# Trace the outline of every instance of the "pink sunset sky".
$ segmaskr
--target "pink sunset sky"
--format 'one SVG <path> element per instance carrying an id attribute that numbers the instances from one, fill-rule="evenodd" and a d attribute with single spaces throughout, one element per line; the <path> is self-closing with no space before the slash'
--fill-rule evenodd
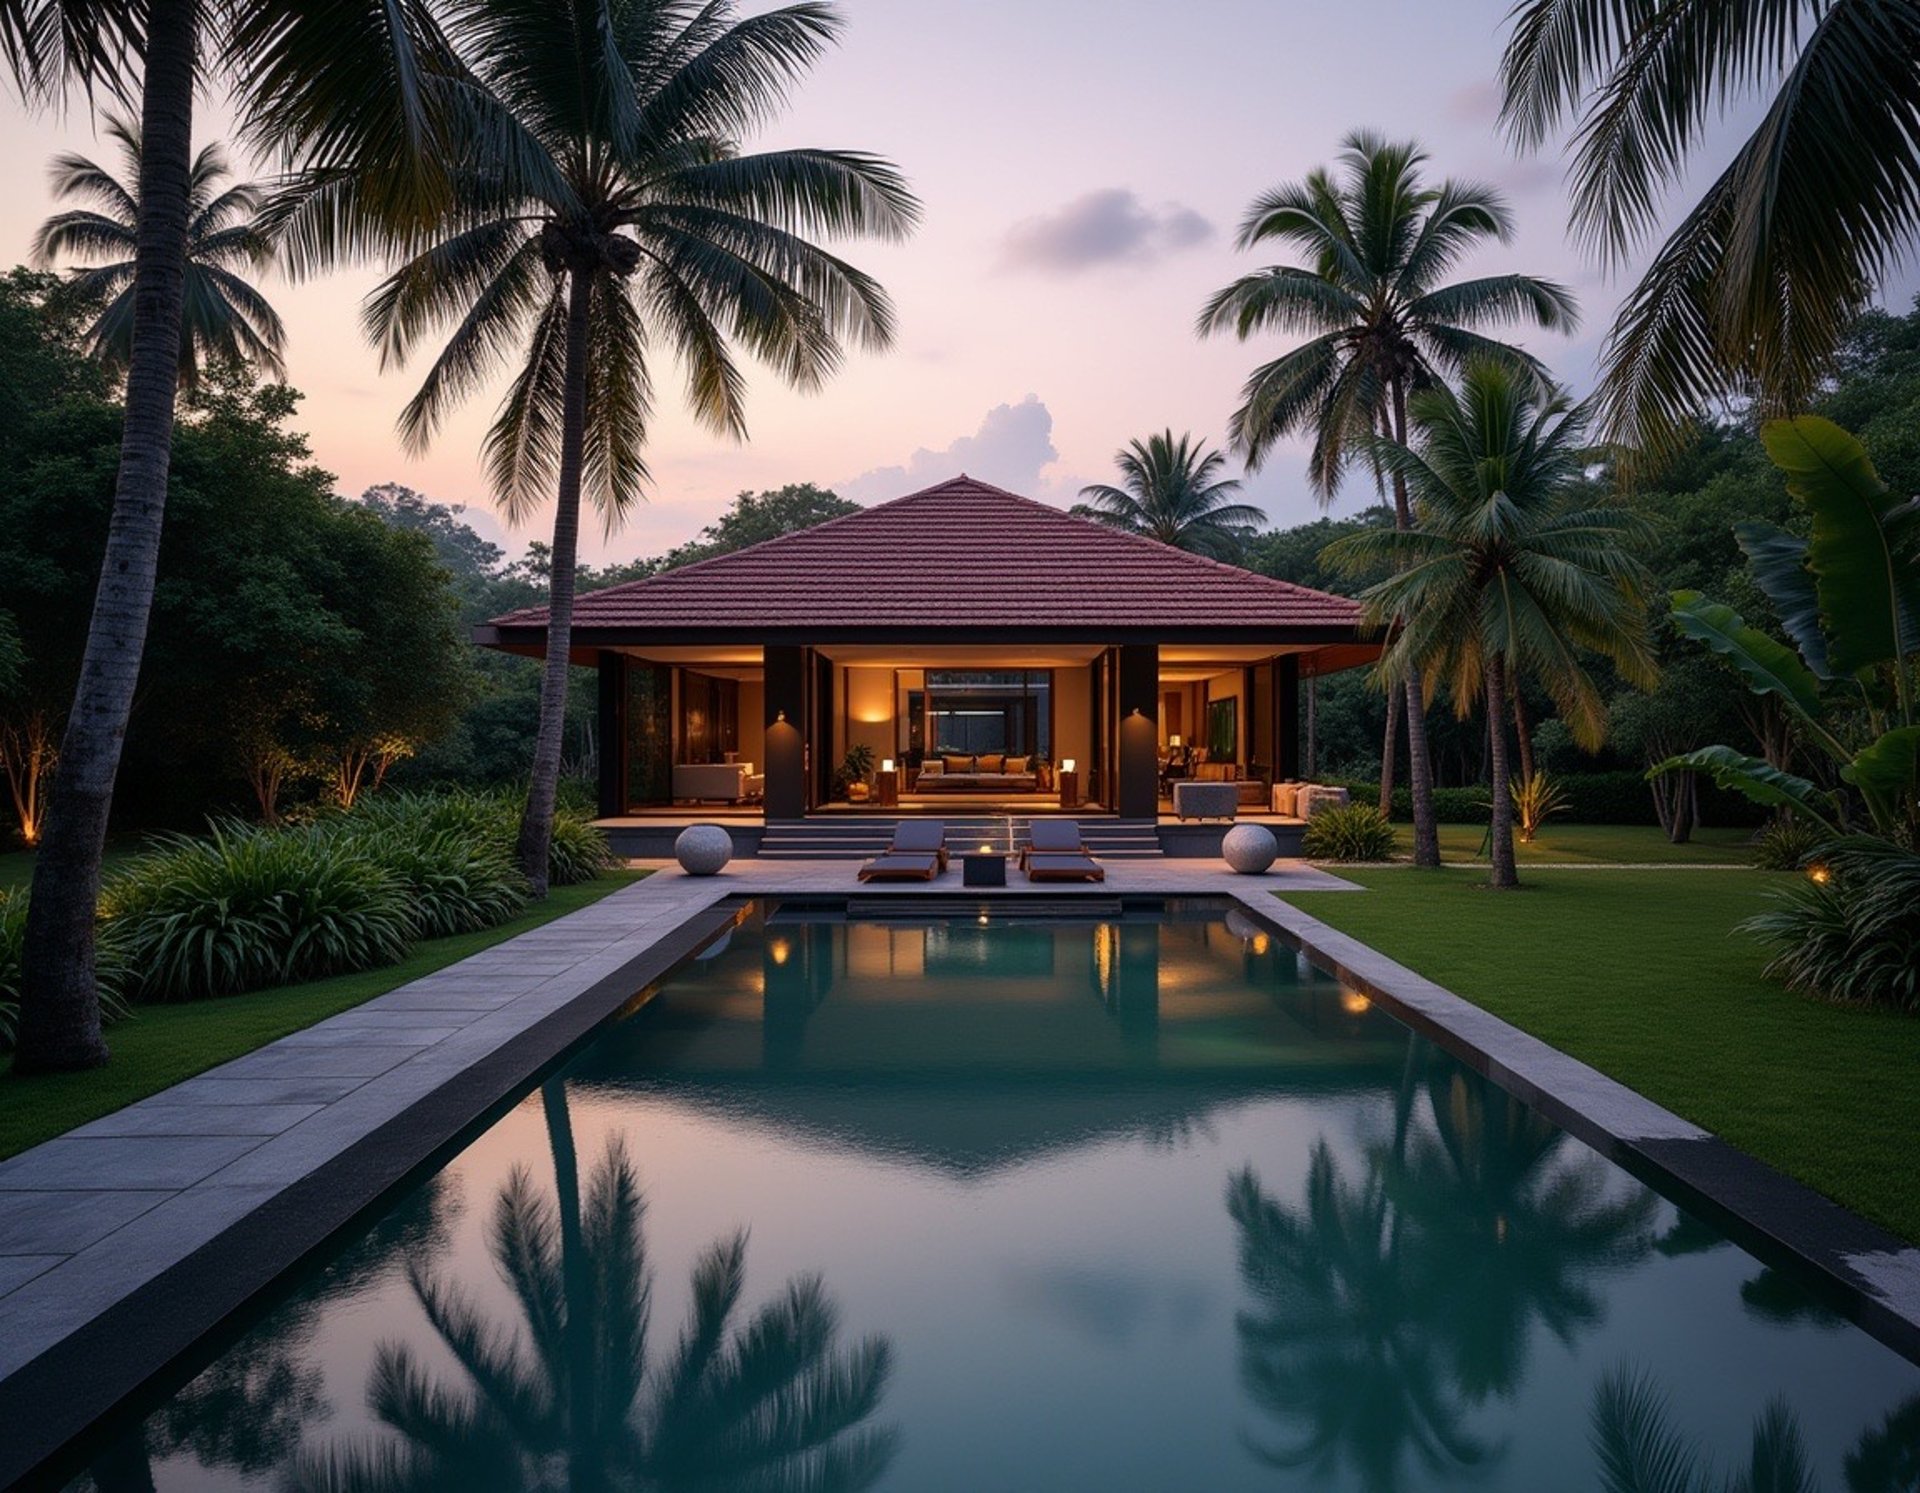
<path id="1" fill-rule="evenodd" d="M 1520 231 L 1461 273 L 1519 270 L 1563 279 L 1579 294 L 1585 322 L 1578 336 L 1524 338 L 1579 393 L 1590 385 L 1599 341 L 1622 289 L 1569 243 L 1560 156 L 1514 157 L 1495 131 L 1495 73 L 1509 0 L 1344 0 L 1344 4 L 1195 0 L 1176 7 L 1123 0 L 842 0 L 847 37 L 808 80 L 766 142 L 850 147 L 885 153 L 905 170 L 926 207 L 923 229 L 903 246 L 856 245 L 850 257 L 881 278 L 898 302 L 900 337 L 888 356 L 856 356 L 822 392 L 802 397 L 763 372 L 752 379 L 750 442 L 736 445 L 700 430 L 675 403 L 670 379 L 651 438 L 651 498 L 616 535 L 589 534 L 584 555 L 594 562 L 660 552 L 691 536 L 739 491 L 810 480 L 862 501 L 880 501 L 960 471 L 1064 505 L 1083 483 L 1110 478 L 1112 453 L 1125 441 L 1169 425 L 1219 443 L 1245 373 L 1283 344 L 1196 340 L 1192 321 L 1208 293 L 1268 258 L 1232 249 L 1235 226 L 1253 195 L 1330 160 L 1347 130 L 1362 126 L 1425 143 L 1435 172 L 1491 180 L 1508 194 Z M 358 302 L 378 276 L 357 270 L 298 285 L 271 277 L 265 287 L 289 325 L 289 368 L 316 455 L 348 494 L 387 480 L 472 508 L 477 525 L 516 551 L 545 528 L 545 516 L 509 535 L 492 515 L 477 455 L 498 392 L 471 401 L 421 459 L 403 452 L 393 422 L 413 386 L 413 371 L 381 373 L 357 326 Z M 0 255 L 22 261 L 36 224 L 51 210 L 44 165 L 55 149 L 107 150 L 83 112 L 31 119 L 7 99 L 9 149 L 0 165 Z M 1313 516 L 1301 449 L 1279 451 L 1248 483 L 1248 495 L 1281 524 Z M 202 139 L 218 133 L 226 119 L 217 96 L 202 109 Z M 1371 491 L 1356 486 L 1335 511 L 1364 505 Z M 1740 117 L 1717 132 L 1729 149 Z"/>

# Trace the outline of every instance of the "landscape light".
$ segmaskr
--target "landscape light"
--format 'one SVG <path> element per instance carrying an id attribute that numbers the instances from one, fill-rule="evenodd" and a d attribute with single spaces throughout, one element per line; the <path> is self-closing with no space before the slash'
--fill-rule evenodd
<path id="1" fill-rule="evenodd" d="M 1347 1013 L 1358 1015 L 1370 1009 L 1371 1002 L 1365 994 L 1350 988 L 1342 988 L 1340 998 L 1342 1007 Z"/>
<path id="2" fill-rule="evenodd" d="M 1823 863 L 1816 863 L 1808 868 L 1807 875 L 1812 882 L 1818 885 L 1826 885 L 1831 879 L 1831 872 L 1830 867 Z"/>

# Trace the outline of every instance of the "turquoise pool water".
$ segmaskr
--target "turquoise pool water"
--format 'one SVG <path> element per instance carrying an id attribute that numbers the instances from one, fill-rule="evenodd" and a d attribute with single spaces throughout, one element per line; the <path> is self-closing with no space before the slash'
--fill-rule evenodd
<path id="1" fill-rule="evenodd" d="M 1192 903 L 1101 921 L 850 921 L 828 910 L 762 906 L 334 1256 L 153 1414 L 102 1439 L 98 1485 L 176 1488 L 610 1488 L 836 1490 L 1604 1489 L 1619 1458 L 1669 1442 L 1713 1481 L 1802 1464 L 1811 1482 L 1753 1484 L 1864 1493 L 1911 1489 L 1920 1452 L 1920 1370 L 1828 1313 L 1799 1288 L 1307 964 L 1240 914 Z"/>

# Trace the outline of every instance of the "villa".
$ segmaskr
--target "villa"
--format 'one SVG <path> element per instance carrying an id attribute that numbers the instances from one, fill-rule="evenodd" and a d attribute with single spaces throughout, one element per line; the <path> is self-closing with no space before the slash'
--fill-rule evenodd
<path id="1" fill-rule="evenodd" d="M 720 813 L 743 850 L 776 848 L 804 822 L 845 815 L 1074 813 L 1154 825 L 1164 848 L 1193 843 L 1196 827 L 1179 825 L 1178 782 L 1221 783 L 1205 803 L 1217 847 L 1222 809 L 1287 822 L 1293 807 L 1275 803 L 1273 786 L 1301 776 L 1301 681 L 1370 662 L 1379 654 L 1353 601 L 1262 576 L 1116 530 L 963 475 L 925 490 L 737 552 L 579 597 L 573 618 L 574 662 L 599 670 L 600 814 L 621 850 L 658 853 L 679 823 Z M 547 608 L 528 608 L 475 630 L 480 645 L 537 657 L 544 650 Z M 848 784 L 842 764 L 863 746 L 874 771 Z"/>

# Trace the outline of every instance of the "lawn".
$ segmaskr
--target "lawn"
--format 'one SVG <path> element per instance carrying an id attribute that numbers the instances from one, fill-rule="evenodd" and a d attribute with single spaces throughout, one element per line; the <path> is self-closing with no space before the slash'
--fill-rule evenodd
<path id="1" fill-rule="evenodd" d="M 1564 824 L 1547 822 L 1532 843 L 1515 845 L 1520 864 L 1580 863 L 1585 864 L 1747 864 L 1752 860 L 1752 829 L 1702 828 L 1686 844 L 1674 845 L 1657 826 Z M 1484 862 L 1485 826 L 1444 823 L 1438 827 L 1443 860 Z M 1397 828 L 1400 854 L 1412 856 L 1412 826 L 1400 824 Z"/>
<path id="2" fill-rule="evenodd" d="M 31 851 L 0 852 L 0 889 L 15 887 L 25 888 L 31 881 L 35 856 Z M 144 838 L 116 835 L 108 840 L 103 853 L 103 874 L 110 875 L 141 853 L 144 843 Z"/>
<path id="3" fill-rule="evenodd" d="M 0 1157 L 8 1156 L 501 942 L 592 903 L 647 874 L 619 871 L 581 885 L 555 888 L 542 903 L 509 922 L 485 931 L 419 943 L 404 962 L 370 971 L 249 994 L 174 1005 L 143 1006 L 107 1031 L 112 1057 L 105 1067 L 85 1072 L 31 1077 L 0 1076 Z"/>
<path id="4" fill-rule="evenodd" d="M 1476 876 L 1398 868 L 1338 869 L 1367 893 L 1290 893 L 1287 900 L 1915 1242 L 1920 1242 L 1920 1169 L 1914 1165 L 1912 1137 L 1920 1130 L 1920 1017 L 1834 1007 L 1789 993 L 1761 977 L 1762 950 L 1733 927 L 1788 878 L 1774 873 L 1615 869 L 1534 871 L 1520 892 L 1494 893 Z"/>

